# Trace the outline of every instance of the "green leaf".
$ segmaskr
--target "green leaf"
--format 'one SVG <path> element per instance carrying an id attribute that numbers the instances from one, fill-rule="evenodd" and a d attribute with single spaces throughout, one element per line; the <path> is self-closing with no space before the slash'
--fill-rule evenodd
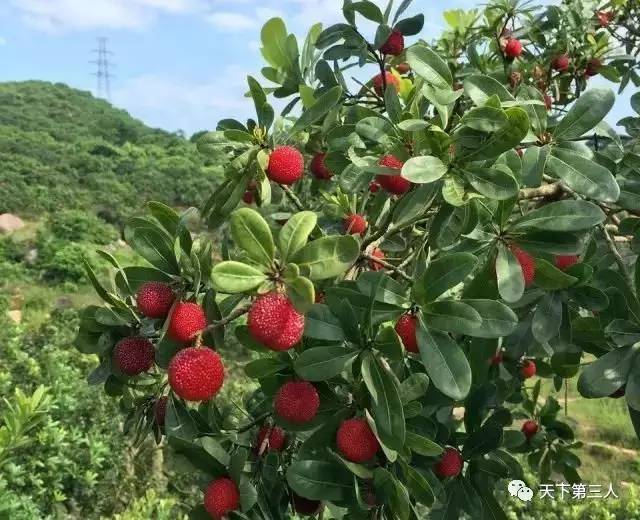
<path id="1" fill-rule="evenodd" d="M 341 501 L 352 495 L 352 474 L 337 461 L 307 460 L 297 460 L 291 464 L 287 470 L 286 477 L 288 485 L 300 496 L 313 500 Z"/>
<path id="2" fill-rule="evenodd" d="M 553 133 L 554 137 L 559 140 L 565 140 L 579 137 L 595 127 L 609 112 L 613 106 L 615 101 L 615 95 L 612 90 L 603 88 L 595 88 L 585 92 L 578 98 L 569 111 L 556 127 Z"/>
<path id="3" fill-rule="evenodd" d="M 384 468 L 379 467 L 375 469 L 373 482 L 377 496 L 383 499 L 393 513 L 393 518 L 399 520 L 408 520 L 411 512 L 411 507 L 408 493 L 406 488 L 395 477 L 395 476 Z"/>
<path id="4" fill-rule="evenodd" d="M 466 112 L 460 122 L 460 124 L 485 133 L 495 132 L 503 128 L 508 124 L 508 119 L 505 111 L 500 108 L 486 106 L 484 107 L 476 107 Z"/>
<path id="5" fill-rule="evenodd" d="M 563 200 L 547 204 L 530 212 L 516 221 L 513 226 L 514 229 L 537 229 L 545 231 L 557 231 L 561 232 L 574 231 L 580 231 L 590 229 L 603 222 L 606 217 L 603 211 L 596 205 L 588 201 L 576 200 Z"/>
<path id="6" fill-rule="evenodd" d="M 257 359 L 248 363 L 244 366 L 244 370 L 247 376 L 254 379 L 260 379 L 272 376 L 286 369 L 288 365 L 276 358 L 260 358 L 262 359 Z"/>
<path id="7" fill-rule="evenodd" d="M 455 333 L 472 335 L 482 325 L 482 319 L 474 308 L 459 301 L 450 300 L 432 302 L 423 306 L 424 319 L 428 326 L 440 330 Z"/>
<path id="8" fill-rule="evenodd" d="M 267 267 L 271 267 L 273 263 L 275 251 L 275 245 L 271 231 L 267 223 L 261 215 L 256 211 L 250 208 L 242 208 L 235 211 L 232 215 L 230 221 L 231 235 L 236 245 L 246 252 L 249 257 L 261 265 Z"/>
<path id="9" fill-rule="evenodd" d="M 176 397 L 172 395 L 167 404 L 165 423 L 165 429 L 167 437 L 173 437 L 188 441 L 192 441 L 198 433 L 196 424 L 185 405 Z"/>
<path id="10" fill-rule="evenodd" d="M 403 466 L 403 471 L 405 475 L 405 483 L 411 496 L 418 502 L 428 506 L 434 503 L 435 494 L 428 480 L 423 475 L 420 470 L 407 465 Z"/>
<path id="11" fill-rule="evenodd" d="M 341 274 L 349 268 L 359 256 L 360 250 L 359 242 L 352 236 L 328 236 L 320 238 L 309 243 L 296 253 L 292 259 L 294 263 L 298 264 L 302 271 L 307 273 L 310 280 L 318 280 L 335 277 Z"/>
<path id="12" fill-rule="evenodd" d="M 427 375 L 421 372 L 417 372 L 412 374 L 401 383 L 400 388 L 400 392 L 402 403 L 405 404 L 420 398 L 427 392 L 429 385 L 429 379 Z"/>
<path id="13" fill-rule="evenodd" d="M 562 321 L 562 302 L 558 293 L 548 293 L 539 301 L 533 316 L 532 325 L 532 332 L 537 341 L 541 343 L 546 343 L 552 338 L 558 335 Z"/>
<path id="14" fill-rule="evenodd" d="M 418 157 L 413 157 L 404 163 L 401 175 L 405 178 L 416 184 L 431 183 L 441 178 L 447 171 L 447 166 L 441 160 L 436 157 L 430 156 L 420 156 Z"/>
<path id="15" fill-rule="evenodd" d="M 297 310 L 302 313 L 306 313 L 314 304 L 315 300 L 315 291 L 313 283 L 307 278 L 300 276 L 288 281 L 287 279 L 286 284 L 287 295 Z"/>
<path id="16" fill-rule="evenodd" d="M 615 319 L 605 328 L 605 332 L 616 344 L 621 346 L 630 345 L 640 342 L 640 325 L 633 322 L 621 319 Z"/>
<path id="17" fill-rule="evenodd" d="M 463 170 L 464 174 L 471 185 L 481 194 L 489 198 L 496 200 L 505 200 L 514 197 L 518 194 L 519 186 L 517 180 L 507 171 L 507 168 L 501 165 L 491 168 L 477 167 L 473 167 Z"/>
<path id="18" fill-rule="evenodd" d="M 343 90 L 341 86 L 334 86 L 317 99 L 313 106 L 303 112 L 288 133 L 292 135 L 298 132 L 302 131 L 322 118 L 334 107 L 338 104 L 342 96 Z"/>
<path id="19" fill-rule="evenodd" d="M 432 440 L 413 432 L 409 431 L 406 435 L 406 446 L 414 452 L 420 455 L 430 457 L 435 457 L 443 453 L 444 449 L 438 444 Z"/>
<path id="20" fill-rule="evenodd" d="M 406 59 L 415 74 L 423 78 L 428 83 L 439 89 L 450 90 L 453 80 L 449 67 L 445 61 L 432 49 L 424 44 L 417 44 L 410 47 L 406 52 Z"/>
<path id="21" fill-rule="evenodd" d="M 573 151 L 553 147 L 552 153 L 548 158 L 546 168 L 550 174 L 560 179 L 570 188 L 576 192 L 587 197 L 604 202 L 616 202 L 620 194 L 620 189 L 614 177 L 608 169 L 584 157 Z"/>
<path id="22" fill-rule="evenodd" d="M 463 400 L 469 392 L 471 384 L 471 367 L 462 349 L 446 334 L 428 329 L 422 317 L 420 317 L 416 334 L 422 361 L 433 384 L 440 392 L 455 400 Z"/>
<path id="23" fill-rule="evenodd" d="M 503 85 L 492 77 L 481 75 L 470 75 L 465 78 L 464 83 L 464 91 L 472 100 L 477 106 L 481 106 L 485 104 L 488 99 L 492 96 L 497 95 L 500 101 L 514 101 L 513 97 Z"/>
<path id="24" fill-rule="evenodd" d="M 316 214 L 310 211 L 302 211 L 290 217 L 280 231 L 278 238 L 279 250 L 284 263 L 288 262 L 299 250 L 307 244 L 309 236 L 315 227 L 317 222 L 317 218 Z"/>
<path id="25" fill-rule="evenodd" d="M 508 303 L 516 302 L 521 298 L 524 292 L 525 284 L 521 266 L 513 252 L 507 247 L 500 242 L 496 262 L 496 274 L 500 296 Z"/>
<path id="26" fill-rule="evenodd" d="M 152 265 L 165 273 L 176 274 L 180 272 L 179 266 L 174 252 L 173 243 L 166 233 L 162 231 L 153 224 L 147 224 L 137 225 L 138 220 L 132 219 L 136 224 L 128 225 L 125 231 L 126 242 L 139 254 Z"/>
<path id="27" fill-rule="evenodd" d="M 305 316 L 305 337 L 321 340 L 336 342 L 342 342 L 345 338 L 340 321 L 331 311 L 327 305 L 321 304 L 315 304 Z"/>
<path id="28" fill-rule="evenodd" d="M 633 360 L 637 353 L 637 349 L 632 347 L 619 347 L 605 354 L 585 367 L 579 377 L 577 385 L 578 390 L 582 396 L 589 398 L 597 398 L 609 396 L 626 384 L 628 375 L 631 369 Z"/>
<path id="29" fill-rule="evenodd" d="M 483 299 L 465 299 L 461 301 L 475 309 L 482 318 L 482 325 L 472 332 L 474 337 L 487 338 L 496 338 L 510 335 L 516 329 L 518 322 L 517 316 L 510 308 L 498 301 Z"/>
<path id="30" fill-rule="evenodd" d="M 257 492 L 255 488 L 251 482 L 248 476 L 244 475 L 240 478 L 240 482 L 238 488 L 240 495 L 240 499 L 241 511 L 247 512 L 253 508 L 257 501 Z"/>
<path id="31" fill-rule="evenodd" d="M 462 455 L 466 459 L 480 455 L 486 454 L 500 447 L 503 439 L 503 430 L 502 426 L 493 421 L 487 421 L 483 426 L 469 435 L 464 443 Z"/>
<path id="32" fill-rule="evenodd" d="M 235 261 L 225 261 L 218 264 L 213 268 L 211 277 L 213 287 L 219 292 L 231 294 L 239 293 L 249 291 L 254 289 L 267 280 L 267 276 L 259 270 L 247 264 Z"/>
<path id="33" fill-rule="evenodd" d="M 370 352 L 366 352 L 362 357 L 362 364 L 361 369 L 364 382 L 371 397 L 372 412 L 380 440 L 387 446 L 395 450 L 400 450 L 405 443 L 405 421 L 397 381 L 391 372 Z"/>
<path id="34" fill-rule="evenodd" d="M 401 20 L 394 26 L 394 29 L 400 31 L 405 37 L 415 35 L 419 33 L 422 29 L 424 25 L 424 14 L 420 13 L 412 17 Z"/>
<path id="35" fill-rule="evenodd" d="M 535 285 L 546 290 L 556 290 L 568 288 L 576 283 L 578 279 L 570 275 L 559 269 L 549 262 L 543 259 L 535 259 Z"/>
<path id="36" fill-rule="evenodd" d="M 294 369 L 297 375 L 303 379 L 314 382 L 330 379 L 341 373 L 358 354 L 358 352 L 348 349 L 343 346 L 322 346 L 309 349 L 302 352 L 296 359 L 294 363 Z"/>
<path id="37" fill-rule="evenodd" d="M 412 298 L 418 303 L 425 304 L 434 300 L 439 296 L 450 289 L 463 282 L 466 278 L 473 270 L 477 262 L 477 257 L 469 253 L 455 253 L 443 256 L 431 262 L 425 271 L 418 277 L 413 286 Z"/>

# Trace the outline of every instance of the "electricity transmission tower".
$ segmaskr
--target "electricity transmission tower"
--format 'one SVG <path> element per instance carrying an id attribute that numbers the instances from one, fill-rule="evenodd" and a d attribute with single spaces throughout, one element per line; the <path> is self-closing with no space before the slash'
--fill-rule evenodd
<path id="1" fill-rule="evenodd" d="M 97 59 L 91 61 L 91 63 L 97 65 L 97 71 L 92 74 L 97 77 L 97 89 L 96 93 L 97 97 L 102 97 L 110 101 L 111 91 L 111 80 L 114 76 L 110 71 L 113 66 L 108 57 L 114 54 L 107 49 L 107 45 L 108 39 L 104 37 L 100 37 L 97 39 L 98 43 L 98 47 L 91 52 L 97 55 Z"/>

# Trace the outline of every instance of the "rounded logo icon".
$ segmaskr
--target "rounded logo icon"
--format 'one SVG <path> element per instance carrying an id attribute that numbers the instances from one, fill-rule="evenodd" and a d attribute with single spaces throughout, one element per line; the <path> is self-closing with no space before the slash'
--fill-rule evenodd
<path id="1" fill-rule="evenodd" d="M 517 493 L 517 497 L 521 500 L 525 502 L 528 502 L 532 500 L 533 496 L 533 492 L 530 488 L 526 487 L 524 487 L 519 489 Z"/>
<path id="2" fill-rule="evenodd" d="M 508 487 L 508 491 L 511 496 L 516 497 L 518 493 L 519 489 L 526 488 L 526 483 L 521 480 L 513 480 L 509 482 Z"/>

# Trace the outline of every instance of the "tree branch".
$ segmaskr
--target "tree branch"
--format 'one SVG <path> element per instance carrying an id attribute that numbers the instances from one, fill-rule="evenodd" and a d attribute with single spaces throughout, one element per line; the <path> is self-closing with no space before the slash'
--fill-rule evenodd
<path id="1" fill-rule="evenodd" d="M 225 325 L 245 314 L 250 310 L 251 306 L 248 304 L 237 308 L 227 316 L 220 320 L 214 322 L 208 325 L 202 332 L 208 332 Z"/>
<path id="2" fill-rule="evenodd" d="M 407 281 L 412 281 L 412 277 L 405 272 L 401 269 L 386 261 L 372 255 L 366 252 L 362 252 L 360 256 L 365 259 L 372 261 L 379 264 L 388 269 L 399 275 Z"/>

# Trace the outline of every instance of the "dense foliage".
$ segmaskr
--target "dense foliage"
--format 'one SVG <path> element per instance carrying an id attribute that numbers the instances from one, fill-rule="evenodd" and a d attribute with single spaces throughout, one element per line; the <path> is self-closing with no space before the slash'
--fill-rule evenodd
<path id="1" fill-rule="evenodd" d="M 62 84 L 31 81 L 0 84 L 0 192 L 0 213 L 11 212 L 34 217 L 64 209 L 77 209 L 101 215 L 108 222 L 119 223 L 143 202 L 152 198 L 177 206 L 199 204 L 220 174 L 216 160 L 205 159 L 195 151 L 195 145 L 178 135 L 152 129 L 102 100 Z"/>
<path id="2" fill-rule="evenodd" d="M 191 513 L 193 518 L 289 519 L 293 514 L 343 518 L 505 518 L 504 483 L 524 476 L 522 461 L 541 478 L 580 482 L 578 444 L 554 397 L 540 398 L 542 377 L 558 388 L 579 373 L 578 391 L 586 399 L 623 398 L 640 435 L 640 273 L 636 262 L 640 225 L 638 116 L 622 121 L 630 136 L 622 140 L 604 120 L 615 100 L 611 90 L 589 87 L 593 75 L 638 84 L 635 58 L 620 51 L 613 35 L 621 23 L 629 30 L 630 2 L 569 2 L 541 9 L 511 0 L 494 0 L 482 11 L 444 13 L 450 28 L 432 45 L 421 40 L 405 49 L 405 38 L 419 34 L 425 17 L 405 15 L 410 0 L 382 10 L 371 1 L 344 1 L 344 22 L 325 29 L 314 25 L 301 48 L 280 19 L 269 20 L 262 30 L 263 75 L 277 87 L 264 88 L 253 78 L 247 79 L 257 118 L 243 123 L 228 118 L 198 140 L 201 153 L 227 154 L 226 179 L 200 210 L 208 226 L 224 235 L 219 248 L 207 236 L 193 237 L 184 224 L 192 210 L 180 214 L 160 203 L 148 204 L 149 216 L 129 219 L 123 236 L 148 265 L 123 267 L 106 253 L 114 268 L 110 283 L 102 283 L 87 264 L 88 275 L 106 306 L 84 309 L 75 347 L 102 360 L 88 380 L 119 400 L 127 431 L 139 443 L 150 433 L 190 460 L 202 477 L 204 500 Z M 224 362 L 232 336 L 257 355 L 244 369 L 258 384 L 243 395 L 241 418 L 215 397 L 224 385 Z M 344 77 L 356 66 L 376 66 L 375 76 L 364 84 Z M 266 94 L 292 99 L 277 120 Z M 375 26 L 368 40 L 359 25 L 363 18 Z M 638 93 L 631 108 L 640 114 Z M 299 117 L 289 116 L 301 104 Z"/>

